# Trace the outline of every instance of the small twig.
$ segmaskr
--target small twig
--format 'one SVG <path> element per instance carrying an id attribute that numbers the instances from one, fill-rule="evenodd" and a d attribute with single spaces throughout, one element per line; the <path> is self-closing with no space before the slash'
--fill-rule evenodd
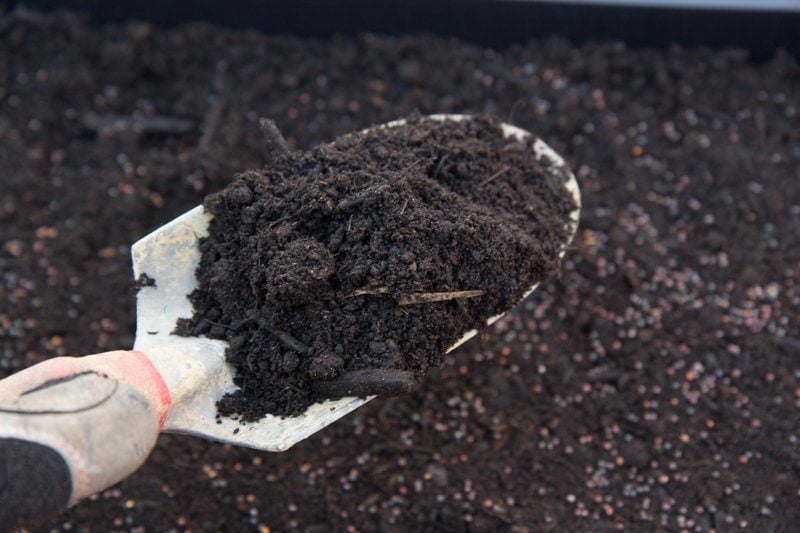
<path id="1" fill-rule="evenodd" d="M 290 348 L 300 353 L 304 354 L 308 352 L 309 348 L 290 334 L 282 330 L 273 327 L 262 317 L 260 317 L 256 320 L 259 326 L 273 335 Z"/>
<path id="2" fill-rule="evenodd" d="M 267 138 L 273 149 L 276 154 L 281 154 L 289 151 L 288 145 L 279 129 L 273 120 L 263 117 L 258 120 L 259 122 L 260 128 Z"/>
<path id="3" fill-rule="evenodd" d="M 436 179 L 442 170 L 450 154 L 449 152 L 443 155 L 439 160 L 436 165 L 434 169 L 433 175 L 432 177 Z"/>
<path id="4" fill-rule="evenodd" d="M 312 387 L 316 392 L 330 396 L 368 396 L 372 395 L 393 396 L 410 393 L 417 386 L 417 381 L 413 372 L 394 369 L 365 369 L 347 372 L 330 381 L 318 381 L 313 383 Z"/>
<path id="5" fill-rule="evenodd" d="M 431 292 L 427 293 L 412 293 L 401 296 L 398 300 L 398 304 L 402 306 L 453 300 L 458 299 L 467 299 L 482 296 L 486 292 L 483 290 L 466 290 L 462 291 Z M 391 293 L 390 287 L 381 286 L 375 288 L 359 289 L 350 294 L 348 297 L 355 297 L 369 295 L 385 295 Z"/>
<path id="6" fill-rule="evenodd" d="M 368 188 L 356 195 L 343 199 L 336 205 L 335 209 L 338 211 L 343 211 L 358 206 L 371 197 L 381 194 L 388 190 L 391 187 L 387 184 L 379 184 Z"/>
<path id="7" fill-rule="evenodd" d="M 482 186 L 492 181 L 498 177 L 502 175 L 509 170 L 509 166 L 505 166 L 503 167 L 488 178 L 483 181 L 478 186 Z"/>
<path id="8" fill-rule="evenodd" d="M 402 206 L 399 214 L 402 215 L 406 209 L 408 205 L 409 201 L 406 197 Z"/>
<path id="9" fill-rule="evenodd" d="M 485 290 L 466 290 L 464 291 L 436 292 L 426 293 L 412 293 L 400 297 L 398 301 L 399 305 L 411 305 L 423 303 L 428 303 L 458 299 L 466 299 L 480 296 L 484 294 Z"/>
<path id="10" fill-rule="evenodd" d="M 284 331 L 274 328 L 266 328 L 268 331 L 289 347 L 294 350 L 300 353 L 306 353 L 310 350 L 306 345 L 301 342 L 288 333 Z"/>
<path id="11" fill-rule="evenodd" d="M 231 326 L 216 322 L 204 317 L 201 317 L 200 319 L 214 326 L 216 326 L 231 330 L 236 331 L 236 328 Z"/>
<path id="12" fill-rule="evenodd" d="M 351 297 L 356 297 L 358 296 L 369 295 L 388 294 L 391 290 L 387 287 L 379 287 L 372 289 L 358 289 L 348 296 Z"/>

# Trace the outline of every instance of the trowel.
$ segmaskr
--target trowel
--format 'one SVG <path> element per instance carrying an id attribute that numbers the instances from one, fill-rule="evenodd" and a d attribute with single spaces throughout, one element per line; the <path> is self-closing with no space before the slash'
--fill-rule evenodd
<path id="1" fill-rule="evenodd" d="M 132 248 L 134 276 L 140 280 L 137 298 L 137 330 L 133 348 L 80 357 L 58 357 L 42 362 L 0 381 L 0 523 L 50 515 L 129 476 L 144 463 L 161 432 L 190 434 L 218 441 L 268 451 L 283 451 L 368 402 L 371 398 L 346 398 L 314 404 L 300 416 L 287 418 L 268 416 L 252 423 L 217 416 L 216 402 L 236 388 L 233 369 L 225 362 L 225 341 L 196 337 L 181 337 L 172 334 L 178 319 L 192 317 L 193 311 L 188 295 L 197 287 L 195 273 L 201 257 L 197 242 L 207 234 L 210 217 L 200 205 L 136 242 Z M 577 204 L 568 222 L 570 238 L 562 244 L 562 256 L 578 225 L 580 198 L 577 182 L 561 157 L 538 138 L 532 148 L 544 167 L 562 180 Z M 527 139 L 532 134 L 505 123 L 502 130 L 506 138 Z M 470 120 L 469 115 L 430 115 L 429 120 Z M 464 343 L 478 332 L 470 329 L 450 350 Z M 374 127 L 391 128 L 406 123 L 401 120 Z M 489 325 L 503 315 L 489 318 Z"/>

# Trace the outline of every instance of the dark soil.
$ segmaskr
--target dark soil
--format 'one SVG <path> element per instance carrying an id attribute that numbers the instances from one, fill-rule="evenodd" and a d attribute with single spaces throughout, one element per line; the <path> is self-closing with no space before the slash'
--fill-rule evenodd
<path id="1" fill-rule="evenodd" d="M 562 182 L 567 176 L 556 167 L 544 166 L 535 155 L 532 136 L 524 142 L 505 138 L 498 120 L 476 118 L 461 122 L 412 119 L 406 125 L 354 133 L 308 152 L 284 153 L 261 171 L 246 171 L 222 192 L 209 195 L 203 204 L 214 216 L 208 238 L 201 240 L 202 259 L 197 275 L 201 286 L 192 296 L 196 316 L 179 324 L 180 334 L 205 335 L 229 341 L 226 357 L 238 372 L 235 381 L 242 389 L 219 402 L 219 413 L 253 421 L 267 413 L 291 416 L 328 397 L 407 394 L 468 330 L 484 328 L 488 319 L 512 308 L 534 284 L 541 282 L 554 268 L 572 233 L 569 215 L 577 208 Z"/>
<path id="2" fill-rule="evenodd" d="M 285 531 L 502 531 L 713 530 L 796 531 L 800 525 L 800 282 L 800 68 L 781 52 L 770 63 L 753 64 L 741 50 L 631 50 L 620 44 L 602 43 L 576 47 L 555 39 L 492 52 L 458 41 L 420 37 L 299 40 L 193 25 L 167 32 L 141 24 L 92 29 L 75 17 L 25 13 L 3 17 L 0 27 L 0 369 L 2 376 L 49 357 L 131 347 L 135 325 L 129 244 L 229 184 L 237 171 L 264 166 L 270 159 L 257 119 L 274 117 L 291 148 L 306 148 L 409 113 L 487 112 L 534 132 L 565 156 L 578 175 L 584 199 L 581 227 L 557 279 L 551 279 L 490 331 L 450 354 L 414 393 L 372 402 L 286 452 L 273 455 L 177 435 L 164 435 L 147 463 L 129 479 L 30 531 Z"/>

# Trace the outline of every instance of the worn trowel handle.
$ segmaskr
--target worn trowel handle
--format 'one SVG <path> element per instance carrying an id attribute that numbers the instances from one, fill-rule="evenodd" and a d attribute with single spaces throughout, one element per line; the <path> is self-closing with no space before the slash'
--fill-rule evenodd
<path id="1" fill-rule="evenodd" d="M 136 351 L 113 351 L 79 358 L 61 357 L 47 360 L 0 381 L 0 524 L 5 526 L 53 514 L 87 496 L 126 478 L 144 462 L 155 444 L 171 403 L 169 390 L 160 375 L 144 353 Z"/>

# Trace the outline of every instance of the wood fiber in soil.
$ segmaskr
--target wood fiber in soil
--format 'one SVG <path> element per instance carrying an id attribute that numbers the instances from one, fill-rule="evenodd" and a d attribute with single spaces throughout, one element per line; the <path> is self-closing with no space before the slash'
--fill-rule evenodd
<path id="1" fill-rule="evenodd" d="M 450 354 L 413 394 L 373 401 L 283 454 L 264 453 L 166 434 L 147 462 L 135 475 L 54 519 L 31 525 L 29 531 L 243 531 L 269 527 L 274 531 L 510 531 L 705 530 L 794 531 L 800 523 L 800 462 L 798 424 L 800 366 L 800 71 L 794 59 L 778 52 L 772 61 L 754 65 L 742 51 L 693 49 L 634 50 L 613 42 L 575 47 L 559 40 L 537 41 L 493 52 L 463 42 L 426 37 L 293 39 L 193 25 L 166 32 L 139 23 L 94 29 L 75 16 L 20 12 L 3 16 L 0 42 L 0 376 L 57 355 L 89 353 L 132 346 L 135 319 L 129 244 L 228 185 L 236 172 L 270 162 L 257 118 L 274 117 L 292 148 L 306 148 L 409 113 L 488 112 L 532 131 L 561 153 L 576 171 L 583 196 L 582 223 L 557 279 L 546 280 L 530 298 L 477 340 Z M 151 117 L 179 119 L 168 132 Z M 119 119 L 99 130 L 97 117 Z"/>
<path id="2" fill-rule="evenodd" d="M 497 119 L 472 118 L 461 122 L 411 118 L 405 125 L 351 134 L 310 151 L 282 154 L 264 169 L 245 172 L 223 191 L 206 197 L 204 206 L 213 216 L 208 237 L 201 241 L 202 259 L 198 271 L 199 288 L 191 296 L 196 315 L 178 325 L 181 334 L 204 335 L 229 341 L 226 358 L 235 367 L 240 390 L 221 399 L 219 413 L 254 420 L 266 414 L 295 415 L 320 399 L 345 395 L 394 395 L 409 392 L 431 367 L 438 367 L 445 352 L 469 330 L 485 328 L 486 320 L 513 307 L 527 291 L 553 271 L 571 234 L 570 215 L 576 207 L 564 184 L 565 174 L 539 163 L 533 149 L 534 137 L 522 141 L 506 138 Z M 453 296 L 441 301 L 415 301 L 444 292 Z"/>

